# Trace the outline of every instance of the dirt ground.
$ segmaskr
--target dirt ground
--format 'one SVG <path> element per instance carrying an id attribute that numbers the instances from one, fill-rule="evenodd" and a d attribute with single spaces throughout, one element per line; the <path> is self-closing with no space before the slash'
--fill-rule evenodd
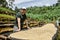
<path id="1" fill-rule="evenodd" d="M 10 34 L 10 36 L 9 37 L 18 39 L 27 40 L 52 40 L 53 36 L 56 34 L 57 30 L 57 29 L 54 24 L 50 23 L 48 24 L 47 24 L 41 27 L 37 27 L 29 29 L 30 30 L 21 31 L 14 33 Z"/>

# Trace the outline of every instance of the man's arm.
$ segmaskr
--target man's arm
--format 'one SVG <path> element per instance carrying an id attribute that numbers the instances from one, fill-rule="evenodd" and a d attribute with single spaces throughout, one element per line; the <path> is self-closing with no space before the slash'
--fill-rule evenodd
<path id="1" fill-rule="evenodd" d="M 22 30 L 21 29 L 20 22 L 20 18 L 17 18 L 18 24 L 18 31 Z"/>
<path id="2" fill-rule="evenodd" d="M 26 24 L 27 28 L 31 28 L 28 26 L 28 20 L 24 20 L 26 21 Z"/>

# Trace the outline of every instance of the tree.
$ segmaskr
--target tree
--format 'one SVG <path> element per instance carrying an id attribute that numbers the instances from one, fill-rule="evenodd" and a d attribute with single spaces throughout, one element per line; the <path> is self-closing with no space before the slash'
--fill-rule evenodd
<path id="1" fill-rule="evenodd" d="M 60 2 L 60 0 L 57 1 Z"/>
<path id="2" fill-rule="evenodd" d="M 60 0 L 58 0 L 58 2 L 52 6 L 59 6 L 60 4 Z"/>
<path id="3" fill-rule="evenodd" d="M 15 11 L 18 12 L 19 12 L 19 11 L 18 7 L 15 7 Z"/>
<path id="4" fill-rule="evenodd" d="M 14 6 L 13 2 L 16 0 L 9 0 L 8 3 L 9 1 L 8 6 L 11 8 L 13 8 L 13 4 Z"/>
<path id="5" fill-rule="evenodd" d="M 58 4 L 60 4 L 60 0 L 58 0 Z"/>
<path id="6" fill-rule="evenodd" d="M 0 7 L 6 7 L 7 5 L 7 4 L 6 0 L 0 0 Z"/>

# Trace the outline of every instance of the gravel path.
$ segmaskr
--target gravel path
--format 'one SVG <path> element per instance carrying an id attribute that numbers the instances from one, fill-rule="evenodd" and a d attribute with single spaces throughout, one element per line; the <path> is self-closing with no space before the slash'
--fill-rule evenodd
<path id="1" fill-rule="evenodd" d="M 14 33 L 10 34 L 10 36 L 9 37 L 18 39 L 31 40 L 52 40 L 52 38 L 54 35 L 55 33 L 56 35 L 57 29 L 54 24 L 50 23 L 48 24 L 47 24 L 41 27 L 38 27 L 27 30 Z"/>

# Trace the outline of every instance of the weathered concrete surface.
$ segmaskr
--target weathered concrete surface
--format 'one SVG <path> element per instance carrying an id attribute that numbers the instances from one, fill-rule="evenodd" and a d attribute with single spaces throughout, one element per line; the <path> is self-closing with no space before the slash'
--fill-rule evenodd
<path id="1" fill-rule="evenodd" d="M 10 34 L 9 38 L 10 37 L 15 38 L 17 39 L 21 39 L 30 40 L 52 40 L 52 37 L 56 34 L 57 30 L 57 29 L 54 24 L 50 23 L 45 25 L 41 27 L 38 27 L 34 28 L 24 31 L 22 31 Z"/>

